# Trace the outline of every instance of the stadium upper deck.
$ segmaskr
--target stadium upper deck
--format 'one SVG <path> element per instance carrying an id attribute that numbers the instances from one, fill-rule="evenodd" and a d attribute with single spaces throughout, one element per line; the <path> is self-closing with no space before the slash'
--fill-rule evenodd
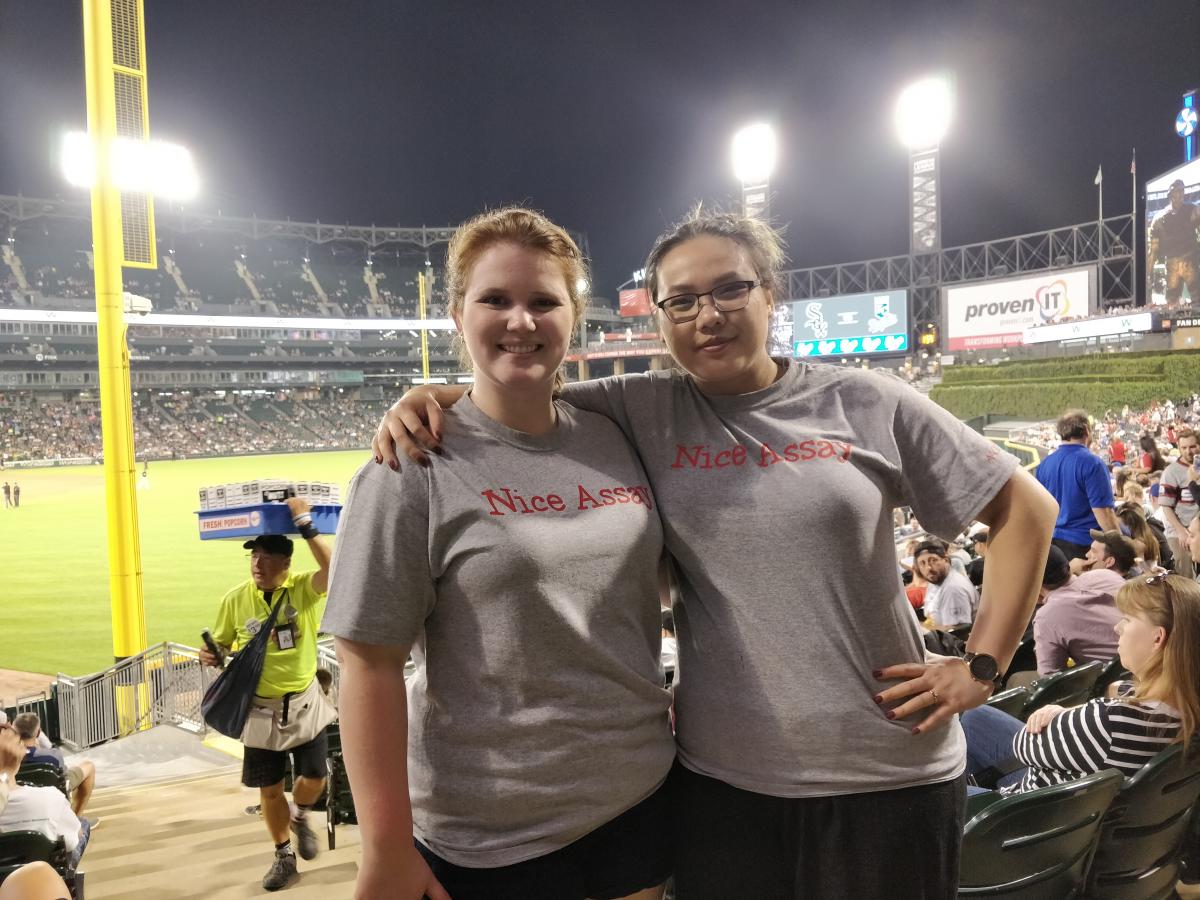
<path id="1" fill-rule="evenodd" d="M 440 265 L 439 243 L 448 239 L 450 229 L 380 229 L 167 214 L 158 224 L 159 266 L 155 270 L 125 269 L 125 291 L 150 299 L 154 313 L 184 317 L 173 322 L 130 316 L 128 336 L 134 387 L 208 389 L 335 385 L 347 388 L 390 389 L 422 378 L 420 331 L 391 323 L 418 318 L 418 277 L 427 264 Z M 80 204 L 4 198 L 0 206 L 0 390 L 59 392 L 65 400 L 96 387 L 96 329 L 89 319 L 95 308 L 90 225 Z M 447 332 L 434 330 L 428 340 L 430 378 L 452 381 L 468 377 Z M 619 317 L 604 308 L 589 310 L 589 341 L 615 330 Z M 444 319 L 446 312 L 439 277 L 435 278 L 425 318 Z M 624 359 L 599 364 L 597 375 L 624 368 Z"/>

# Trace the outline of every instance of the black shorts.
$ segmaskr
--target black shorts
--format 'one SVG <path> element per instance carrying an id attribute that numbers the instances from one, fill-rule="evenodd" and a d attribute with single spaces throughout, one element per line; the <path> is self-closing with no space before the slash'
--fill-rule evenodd
<path id="1" fill-rule="evenodd" d="M 318 736 L 310 741 L 286 751 L 278 751 L 244 746 L 242 782 L 246 787 L 269 787 L 283 781 L 285 776 L 287 759 L 290 753 L 293 764 L 293 775 L 297 777 L 324 778 L 327 774 L 328 741 L 326 731 L 322 730 Z"/>
<path id="2" fill-rule="evenodd" d="M 509 866 L 478 869 L 459 866 L 443 860 L 420 842 L 414 842 L 436 877 L 454 900 L 611 900 L 663 884 L 671 874 L 668 789 L 665 784 L 649 797 L 619 816 L 565 847 L 542 856 Z"/>
<path id="3" fill-rule="evenodd" d="M 813 798 L 783 798 L 746 791 L 693 772 L 677 762 L 670 778 L 676 871 L 676 900 L 728 900 L 742 897 L 763 900 L 953 900 L 957 897 L 959 860 L 965 805 L 965 779 L 902 789 Z"/>

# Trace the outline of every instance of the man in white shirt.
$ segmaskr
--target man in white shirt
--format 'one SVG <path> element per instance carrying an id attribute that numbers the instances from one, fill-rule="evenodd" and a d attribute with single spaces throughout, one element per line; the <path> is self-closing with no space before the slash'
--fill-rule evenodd
<path id="1" fill-rule="evenodd" d="M 70 854 L 72 868 L 77 867 L 90 835 L 90 826 L 75 815 L 65 795 L 58 788 L 21 785 L 16 783 L 16 775 L 24 755 L 24 748 L 15 730 L 7 725 L 0 728 L 0 743 L 4 751 L 0 756 L 0 782 L 8 786 L 8 801 L 0 813 L 0 833 L 15 831 L 39 831 L 51 840 L 62 839 L 65 847 Z M 10 752 L 15 749 L 16 755 Z"/>
<path id="2" fill-rule="evenodd" d="M 914 570 L 928 582 L 924 604 L 924 612 L 935 628 L 946 629 L 972 623 L 978 600 L 976 590 L 966 575 L 952 567 L 945 545 L 939 540 L 929 540 L 921 543 L 916 549 L 914 555 Z"/>

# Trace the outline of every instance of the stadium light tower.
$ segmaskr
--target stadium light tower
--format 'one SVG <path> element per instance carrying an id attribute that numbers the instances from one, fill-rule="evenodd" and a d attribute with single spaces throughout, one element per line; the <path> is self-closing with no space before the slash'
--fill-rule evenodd
<path id="1" fill-rule="evenodd" d="M 757 123 L 742 128 L 734 135 L 732 143 L 732 158 L 735 175 L 742 184 L 743 209 L 744 215 L 768 219 L 769 215 L 769 180 L 776 165 L 778 149 L 775 131 L 768 123 Z"/>
<path id="2" fill-rule="evenodd" d="M 199 179 L 191 153 L 183 146 L 159 141 L 150 142 L 117 136 L 113 141 L 109 157 L 111 185 L 118 191 L 149 194 L 169 200 L 184 201 L 193 199 L 199 193 Z M 61 161 L 63 174 L 68 183 L 78 187 L 91 189 L 95 186 L 98 174 L 95 147 L 90 135 L 84 132 L 71 132 L 65 135 L 62 146 Z"/>
<path id="3" fill-rule="evenodd" d="M 929 253 L 941 249 L 938 147 L 949 128 L 953 111 L 953 90 L 949 79 L 943 75 L 921 79 L 907 87 L 899 95 L 893 114 L 898 138 L 909 149 L 910 213 L 910 249 L 913 254 Z"/>

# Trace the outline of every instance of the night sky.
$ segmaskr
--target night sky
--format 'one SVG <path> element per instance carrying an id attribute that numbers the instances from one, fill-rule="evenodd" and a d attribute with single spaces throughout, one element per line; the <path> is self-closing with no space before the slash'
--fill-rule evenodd
<path id="1" fill-rule="evenodd" d="M 890 109 L 901 85 L 935 69 L 954 73 L 958 98 L 957 116 L 943 147 L 943 243 L 948 246 L 1091 220 L 1096 216 L 1095 170 L 1104 164 L 1106 214 L 1128 211 L 1130 151 L 1136 146 L 1141 181 L 1183 161 L 1173 122 L 1183 91 L 1200 86 L 1200 4 L 1193 0 L 1013 0 L 1005 2 L 681 2 L 604 0 L 588 3 L 318 0 L 146 0 L 152 135 L 188 144 L 196 157 L 205 188 L 193 208 L 243 215 L 362 224 L 450 225 L 487 206 L 525 202 L 589 236 L 599 295 L 610 297 L 642 260 L 655 234 L 697 200 L 729 203 L 739 194 L 729 160 L 729 138 L 740 125 L 763 118 L 780 128 L 782 156 L 774 181 L 773 218 L 786 225 L 793 265 L 804 267 L 907 252 L 906 154 L 893 135 Z M 80 7 L 60 0 L 0 1 L 0 192 L 67 196 L 55 163 L 60 134 L 85 123 Z"/>

